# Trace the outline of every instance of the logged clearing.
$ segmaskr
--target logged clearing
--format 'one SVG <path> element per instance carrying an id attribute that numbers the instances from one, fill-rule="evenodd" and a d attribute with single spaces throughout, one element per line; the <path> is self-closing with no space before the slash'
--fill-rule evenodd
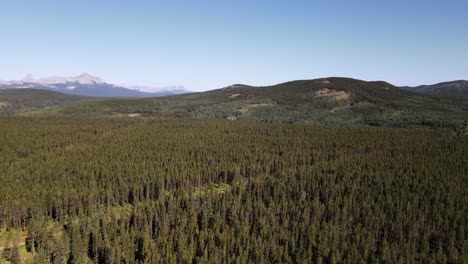
<path id="1" fill-rule="evenodd" d="M 350 94 L 344 91 L 339 91 L 332 89 L 325 88 L 317 91 L 315 94 L 316 97 L 327 98 L 338 101 L 342 100 L 346 100 L 349 98 Z"/>

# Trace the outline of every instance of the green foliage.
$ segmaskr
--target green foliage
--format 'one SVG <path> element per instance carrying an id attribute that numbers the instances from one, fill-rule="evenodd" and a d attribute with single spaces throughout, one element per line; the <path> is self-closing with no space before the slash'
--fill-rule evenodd
<path id="1" fill-rule="evenodd" d="M 30 111 L 37 111 L 43 109 L 48 109 L 75 103 L 83 101 L 96 100 L 95 98 L 83 96 L 71 95 L 51 91 L 35 89 L 0 89 L 0 115 L 10 115 L 29 111 L 30 115 L 36 113 Z"/>
<path id="2" fill-rule="evenodd" d="M 357 125 L 412 128 L 417 127 L 427 127 L 460 132 L 468 123 L 468 101 L 464 98 L 457 99 L 451 98 L 436 97 L 414 93 L 401 89 L 384 82 L 368 82 L 346 78 L 329 78 L 315 80 L 295 81 L 267 87 L 256 87 L 237 85 L 213 91 L 156 98 L 132 99 L 121 99 L 87 102 L 33 114 L 68 116 L 95 117 L 122 117 L 138 115 L 145 117 L 223 118 L 265 122 L 306 123 L 328 125 L 352 126 Z"/>
<path id="3" fill-rule="evenodd" d="M 25 232 L 17 229 L 5 228 L 0 230 L 0 263 L 31 263 L 33 257 L 26 251 L 25 240 L 26 236 Z"/>
<path id="4" fill-rule="evenodd" d="M 445 82 L 432 85 L 423 85 L 415 87 L 401 87 L 404 89 L 420 93 L 435 95 L 440 96 L 447 96 L 452 97 L 456 100 L 457 97 L 468 97 L 468 81 L 464 80 L 458 80 L 460 81 Z"/>
<path id="5" fill-rule="evenodd" d="M 156 119 L 130 118 L 105 119 L 0 117 L 0 226 L 22 230 L 27 233 L 27 249 L 34 250 L 36 263 L 234 263 L 381 263 L 385 262 L 462 263 L 467 257 L 467 200 L 466 183 L 468 179 L 468 137 L 424 129 L 409 129 L 333 127 L 298 124 L 261 123 L 212 119 L 160 118 Z"/>
<path id="6" fill-rule="evenodd" d="M 49 257 L 45 251 L 41 250 L 39 250 L 35 256 L 34 261 L 34 263 L 39 264 L 51 264 Z"/>

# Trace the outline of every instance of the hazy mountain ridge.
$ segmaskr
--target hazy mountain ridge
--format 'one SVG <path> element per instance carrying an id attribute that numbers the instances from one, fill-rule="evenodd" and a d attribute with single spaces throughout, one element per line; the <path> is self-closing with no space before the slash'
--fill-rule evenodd
<path id="1" fill-rule="evenodd" d="M 0 82 L 0 88 L 7 89 L 31 88 L 38 89 L 43 89 L 60 92 L 68 94 L 99 97 L 155 97 L 188 92 L 182 89 L 184 88 L 171 90 L 166 89 L 153 92 L 144 92 L 139 90 L 107 83 L 98 77 L 84 73 L 77 76 L 69 77 L 62 77 L 54 76 L 52 77 L 35 79 L 30 73 L 23 80 L 17 81 L 4 81 Z"/>
<path id="2" fill-rule="evenodd" d="M 415 92 L 428 94 L 440 96 L 461 96 L 468 97 L 468 81 L 464 80 L 456 80 L 458 81 L 444 82 L 431 85 L 422 85 L 414 87 L 405 86 L 400 88 L 407 90 Z"/>

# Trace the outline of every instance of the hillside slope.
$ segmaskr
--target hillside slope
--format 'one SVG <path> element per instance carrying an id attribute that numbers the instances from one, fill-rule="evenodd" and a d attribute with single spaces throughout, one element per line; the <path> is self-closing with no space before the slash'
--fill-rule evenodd
<path id="1" fill-rule="evenodd" d="M 225 118 L 233 120 L 246 120 L 268 122 L 283 122 L 306 123 L 337 125 L 363 125 L 397 127 L 421 127 L 446 128 L 459 131 L 466 128 L 468 113 L 468 100 L 453 98 L 444 98 L 415 93 L 401 89 L 385 82 L 369 82 L 346 78 L 327 78 L 323 79 L 295 81 L 265 87 L 255 87 L 243 85 L 235 85 L 212 91 L 157 98 L 131 99 L 117 99 L 82 103 L 42 112 L 46 115 L 85 116 L 89 117 L 100 116 L 137 116 L 156 117 L 160 116 L 173 117 L 211 118 Z"/>
<path id="2" fill-rule="evenodd" d="M 0 114 L 14 114 L 29 111 L 67 105 L 84 101 L 95 100 L 95 98 L 75 95 L 69 95 L 57 92 L 37 89 L 0 89 Z"/>
<path id="3" fill-rule="evenodd" d="M 432 85 L 423 85 L 415 87 L 402 87 L 400 88 L 415 92 L 434 95 L 441 96 L 449 96 L 458 97 L 462 96 L 468 98 L 468 81 L 464 80 L 458 80 L 460 81 L 445 82 Z"/>

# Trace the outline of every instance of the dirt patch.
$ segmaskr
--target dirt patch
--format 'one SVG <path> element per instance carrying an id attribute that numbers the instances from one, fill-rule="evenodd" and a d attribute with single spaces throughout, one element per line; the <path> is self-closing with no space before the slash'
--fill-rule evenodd
<path id="1" fill-rule="evenodd" d="M 245 113 L 252 109 L 253 108 L 264 107 L 273 106 L 273 104 L 271 103 L 262 103 L 258 104 L 252 104 L 244 106 L 239 110 L 241 113 Z"/>
<path id="2" fill-rule="evenodd" d="M 229 98 L 236 98 L 242 95 L 238 93 L 236 93 L 231 95 L 230 94 Z"/>
<path id="3" fill-rule="evenodd" d="M 325 88 L 323 89 L 321 89 L 315 92 L 315 96 L 321 98 L 325 98 L 338 101 L 342 100 L 346 100 L 349 98 L 350 94 L 344 91 L 339 91 L 331 89 Z"/>

